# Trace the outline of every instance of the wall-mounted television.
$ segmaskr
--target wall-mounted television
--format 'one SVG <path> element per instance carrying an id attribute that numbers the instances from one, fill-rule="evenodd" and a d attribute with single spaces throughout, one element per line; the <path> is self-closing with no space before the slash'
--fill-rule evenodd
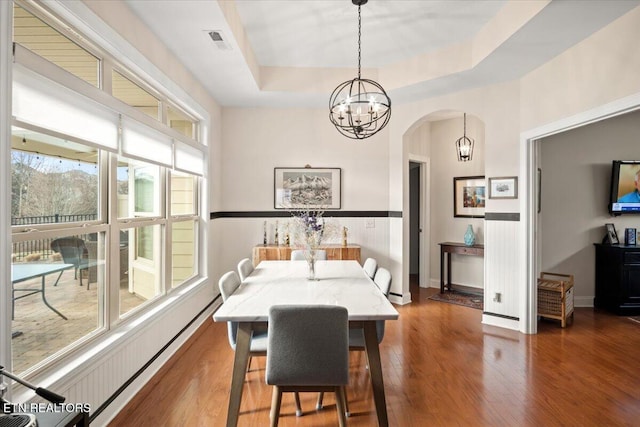
<path id="1" fill-rule="evenodd" d="M 634 161 L 629 161 L 613 160 L 612 169 L 611 187 L 609 203 L 609 211 L 612 215 L 629 214 L 640 214 L 640 160 Z"/>

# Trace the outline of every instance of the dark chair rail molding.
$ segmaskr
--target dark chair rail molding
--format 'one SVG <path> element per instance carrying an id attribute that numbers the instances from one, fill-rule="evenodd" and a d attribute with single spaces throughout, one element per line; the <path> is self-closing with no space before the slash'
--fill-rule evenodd
<path id="1" fill-rule="evenodd" d="M 217 212 L 210 212 L 210 220 L 221 218 L 286 218 L 291 217 L 291 213 L 287 211 L 221 211 Z M 402 211 L 360 211 L 326 210 L 323 215 L 326 217 L 379 217 L 402 218 Z"/>
<path id="2" fill-rule="evenodd" d="M 500 221 L 520 221 L 520 213 L 500 212 L 485 212 L 485 220 Z"/>

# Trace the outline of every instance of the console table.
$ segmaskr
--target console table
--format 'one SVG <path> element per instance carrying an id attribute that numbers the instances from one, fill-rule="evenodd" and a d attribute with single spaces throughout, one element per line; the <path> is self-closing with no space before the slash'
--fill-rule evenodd
<path id="1" fill-rule="evenodd" d="M 603 244 L 595 244 L 596 250 L 596 264 L 595 268 L 596 276 L 594 306 L 598 308 L 603 308 L 619 315 L 640 315 L 640 246 L 613 245 Z"/>
<path id="2" fill-rule="evenodd" d="M 463 243 L 451 242 L 441 242 L 439 244 L 441 249 L 440 260 L 440 292 L 443 293 L 445 288 L 444 273 L 444 267 L 445 257 L 447 260 L 447 281 L 446 286 L 449 291 L 451 290 L 451 254 L 469 255 L 480 256 L 484 256 L 484 245 L 480 244 L 476 244 L 472 246 L 468 246 Z"/>
<path id="3" fill-rule="evenodd" d="M 262 261 L 290 260 L 292 250 L 297 248 L 284 245 L 267 245 L 256 245 L 253 249 L 252 257 L 253 265 L 256 266 Z M 360 263 L 361 255 L 361 250 L 359 245 L 350 245 L 344 246 L 337 244 L 333 245 L 323 245 L 318 248 L 327 251 L 327 260 L 354 260 Z"/>

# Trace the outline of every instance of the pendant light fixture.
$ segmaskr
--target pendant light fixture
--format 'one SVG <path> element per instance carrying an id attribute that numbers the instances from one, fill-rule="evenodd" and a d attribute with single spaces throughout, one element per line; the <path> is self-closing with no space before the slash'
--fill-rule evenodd
<path id="1" fill-rule="evenodd" d="M 358 74 L 356 78 L 344 82 L 337 86 L 331 95 L 329 104 L 330 108 L 329 117 L 332 123 L 340 133 L 352 139 L 365 139 L 375 134 L 384 128 L 389 121 L 391 114 L 391 101 L 382 86 L 373 80 L 361 78 L 361 6 L 366 4 L 368 0 L 352 0 L 353 5 L 358 6 Z"/>
<path id="2" fill-rule="evenodd" d="M 463 117 L 464 123 L 464 133 L 462 137 L 455 141 L 457 151 L 458 161 L 464 162 L 472 160 L 473 150 L 474 144 L 474 140 L 466 136 L 466 112 Z"/>

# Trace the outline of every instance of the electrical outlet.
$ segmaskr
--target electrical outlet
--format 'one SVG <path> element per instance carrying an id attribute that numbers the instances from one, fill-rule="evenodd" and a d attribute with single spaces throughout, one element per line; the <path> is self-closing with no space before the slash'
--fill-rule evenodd
<path id="1" fill-rule="evenodd" d="M 365 227 L 368 228 L 375 228 L 375 219 L 371 218 L 370 218 L 366 220 Z"/>
<path id="2" fill-rule="evenodd" d="M 501 302 L 501 293 L 497 293 L 497 291 L 494 295 L 493 301 L 499 303 Z"/>

